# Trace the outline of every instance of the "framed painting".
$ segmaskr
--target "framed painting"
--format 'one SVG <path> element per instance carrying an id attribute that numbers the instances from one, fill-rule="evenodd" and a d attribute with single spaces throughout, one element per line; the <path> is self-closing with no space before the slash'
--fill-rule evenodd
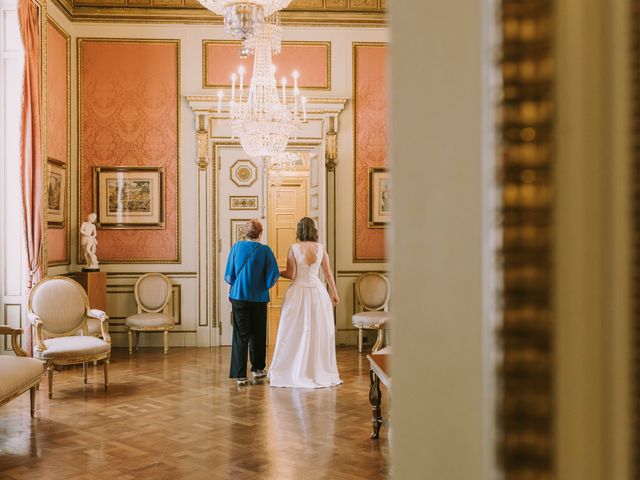
<path id="1" fill-rule="evenodd" d="M 369 186 L 368 224 L 369 228 L 383 228 L 389 225 L 391 217 L 391 181 L 389 169 L 382 167 L 371 167 L 369 170 L 368 188 Z"/>
<path id="2" fill-rule="evenodd" d="M 67 196 L 67 168 L 64 162 L 51 158 L 47 158 L 47 224 L 49 228 L 65 228 Z"/>
<path id="3" fill-rule="evenodd" d="M 258 196 L 229 196 L 229 210 L 258 210 Z"/>
<path id="4" fill-rule="evenodd" d="M 164 169 L 160 167 L 94 167 L 93 189 L 94 199 L 94 207 L 97 213 L 96 226 L 103 229 L 164 229 Z"/>
<path id="5" fill-rule="evenodd" d="M 246 240 L 246 224 L 249 219 L 230 219 L 230 246 L 232 246 L 238 241 Z"/>

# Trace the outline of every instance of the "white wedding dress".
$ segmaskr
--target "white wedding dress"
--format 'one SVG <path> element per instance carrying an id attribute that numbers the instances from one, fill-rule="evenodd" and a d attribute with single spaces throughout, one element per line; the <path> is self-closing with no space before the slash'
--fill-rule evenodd
<path id="1" fill-rule="evenodd" d="M 324 254 L 322 245 L 317 243 L 317 257 L 315 262 L 309 266 L 306 262 L 299 243 L 292 246 L 296 264 L 296 275 L 286 294 L 282 307 L 274 354 L 269 373 L 271 387 L 318 388 L 334 386 L 342 383 L 337 369 L 335 345 L 335 330 L 332 304 L 327 291 L 319 276 L 320 267 Z"/>

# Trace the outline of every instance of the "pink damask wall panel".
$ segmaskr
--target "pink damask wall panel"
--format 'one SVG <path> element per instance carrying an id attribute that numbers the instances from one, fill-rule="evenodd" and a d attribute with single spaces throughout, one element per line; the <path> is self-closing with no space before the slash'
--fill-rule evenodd
<path id="1" fill-rule="evenodd" d="M 68 55 L 70 38 L 49 20 L 47 26 L 47 45 L 46 112 L 47 156 L 69 165 L 69 96 L 68 88 L 70 59 Z M 47 228 L 47 259 L 50 264 L 70 263 L 69 250 L 69 217 L 68 210 L 64 228 Z M 71 181 L 69 172 L 67 168 L 67 182 Z M 68 201 L 66 207 L 70 207 Z"/>
<path id="2" fill-rule="evenodd" d="M 293 82 L 291 75 L 294 70 L 298 70 L 300 74 L 299 87 L 313 89 L 331 89 L 331 71 L 330 66 L 331 46 L 330 42 L 307 42 L 303 43 L 289 42 L 283 42 L 281 53 L 273 57 L 273 62 L 276 66 L 276 76 L 279 83 L 282 76 L 287 77 L 288 85 L 292 86 Z M 233 72 L 237 72 L 239 66 L 244 65 L 247 72 L 247 79 L 251 77 L 253 65 L 253 55 L 243 60 L 239 59 L 240 44 L 235 42 L 227 42 L 205 41 L 204 47 L 205 63 L 205 70 L 204 87 L 231 87 L 230 77 Z"/>
<path id="3" fill-rule="evenodd" d="M 80 112 L 81 220 L 98 207 L 92 203 L 92 168 L 100 166 L 145 166 L 164 167 L 166 176 L 164 196 L 165 225 L 163 229 L 131 229 L 121 230 L 99 229 L 97 253 L 99 261 L 108 263 L 141 262 L 174 263 L 179 261 L 178 99 L 179 91 L 179 41 L 79 39 L 79 106 Z"/>
<path id="4" fill-rule="evenodd" d="M 388 142 L 388 81 L 387 77 L 388 55 L 388 46 L 381 44 L 354 44 L 353 50 L 354 60 L 354 124 L 355 146 L 355 217 L 354 260 L 366 262 L 382 261 L 386 260 L 385 229 L 368 228 L 368 168 L 386 166 Z"/>

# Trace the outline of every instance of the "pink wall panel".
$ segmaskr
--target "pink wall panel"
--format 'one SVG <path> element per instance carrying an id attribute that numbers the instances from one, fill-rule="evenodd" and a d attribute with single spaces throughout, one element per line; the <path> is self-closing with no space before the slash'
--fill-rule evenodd
<path id="1" fill-rule="evenodd" d="M 293 84 L 291 75 L 294 70 L 300 71 L 299 87 L 303 88 L 316 89 L 330 89 L 331 85 L 330 72 L 330 51 L 331 47 L 329 42 L 298 43 L 292 42 L 283 42 L 281 53 L 273 57 L 273 62 L 276 66 L 276 76 L 279 83 L 281 76 L 287 76 L 289 86 Z M 239 59 L 240 43 L 226 42 L 206 41 L 204 46 L 205 64 L 205 70 L 204 87 L 231 87 L 230 76 L 240 65 L 244 65 L 250 79 L 253 66 L 253 55 L 244 60 Z"/>
<path id="2" fill-rule="evenodd" d="M 179 261 L 179 207 L 178 148 L 179 42 L 171 40 L 139 40 L 135 41 L 119 40 L 81 39 L 79 43 L 79 91 L 81 120 L 80 124 L 81 208 L 82 222 L 95 208 L 92 196 L 92 166 L 161 166 L 165 168 L 165 228 L 156 230 L 134 229 L 119 230 L 99 229 L 97 253 L 99 261 L 113 263 L 142 262 L 174 263 Z"/>
<path id="3" fill-rule="evenodd" d="M 68 99 L 69 65 L 68 48 L 70 39 L 53 24 L 48 20 L 47 27 L 47 41 L 46 114 L 47 156 L 63 162 L 69 165 L 69 122 Z M 47 258 L 49 264 L 57 264 L 70 262 L 69 251 L 69 216 L 67 211 L 67 217 L 64 228 L 47 228 Z M 67 169 L 67 183 L 71 180 Z"/>
<path id="4" fill-rule="evenodd" d="M 355 183 L 355 218 L 354 261 L 381 261 L 386 259 L 385 230 L 368 227 L 368 167 L 378 167 L 386 165 L 388 142 L 388 81 L 387 77 L 388 55 L 388 46 L 381 44 L 355 44 L 353 49 L 354 61 L 354 87 Z"/>

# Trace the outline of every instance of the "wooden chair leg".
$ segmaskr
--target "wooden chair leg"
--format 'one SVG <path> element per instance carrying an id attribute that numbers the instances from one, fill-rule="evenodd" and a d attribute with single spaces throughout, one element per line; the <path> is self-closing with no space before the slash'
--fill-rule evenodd
<path id="1" fill-rule="evenodd" d="M 132 335 L 132 331 L 130 328 L 128 331 L 128 339 L 129 355 L 132 355 L 133 341 Z"/>
<path id="2" fill-rule="evenodd" d="M 165 356 L 167 354 L 169 349 L 168 334 L 169 333 L 168 330 L 164 330 L 164 352 Z"/>
<path id="3" fill-rule="evenodd" d="M 363 330 L 360 326 L 358 329 L 358 349 L 359 353 L 362 353 L 363 347 Z"/>
<path id="4" fill-rule="evenodd" d="M 106 358 L 104 362 L 104 385 L 105 391 L 108 389 L 109 379 L 108 375 L 110 359 Z"/>
<path id="5" fill-rule="evenodd" d="M 384 342 L 384 329 L 385 328 L 382 327 L 378 328 L 378 334 L 377 339 L 373 347 L 372 352 L 373 353 L 377 352 L 382 346 Z"/>
<path id="6" fill-rule="evenodd" d="M 53 382 L 54 366 L 53 364 L 49 364 L 47 369 L 48 373 L 48 396 L 50 400 L 52 398 L 53 390 Z"/>
<path id="7" fill-rule="evenodd" d="M 31 418 L 34 418 L 35 414 L 36 391 L 37 387 L 38 386 L 35 386 L 30 389 L 30 414 Z"/>
<path id="8" fill-rule="evenodd" d="M 81 365 L 83 365 L 83 376 L 84 384 L 87 384 L 88 372 L 87 363 L 85 362 Z"/>

